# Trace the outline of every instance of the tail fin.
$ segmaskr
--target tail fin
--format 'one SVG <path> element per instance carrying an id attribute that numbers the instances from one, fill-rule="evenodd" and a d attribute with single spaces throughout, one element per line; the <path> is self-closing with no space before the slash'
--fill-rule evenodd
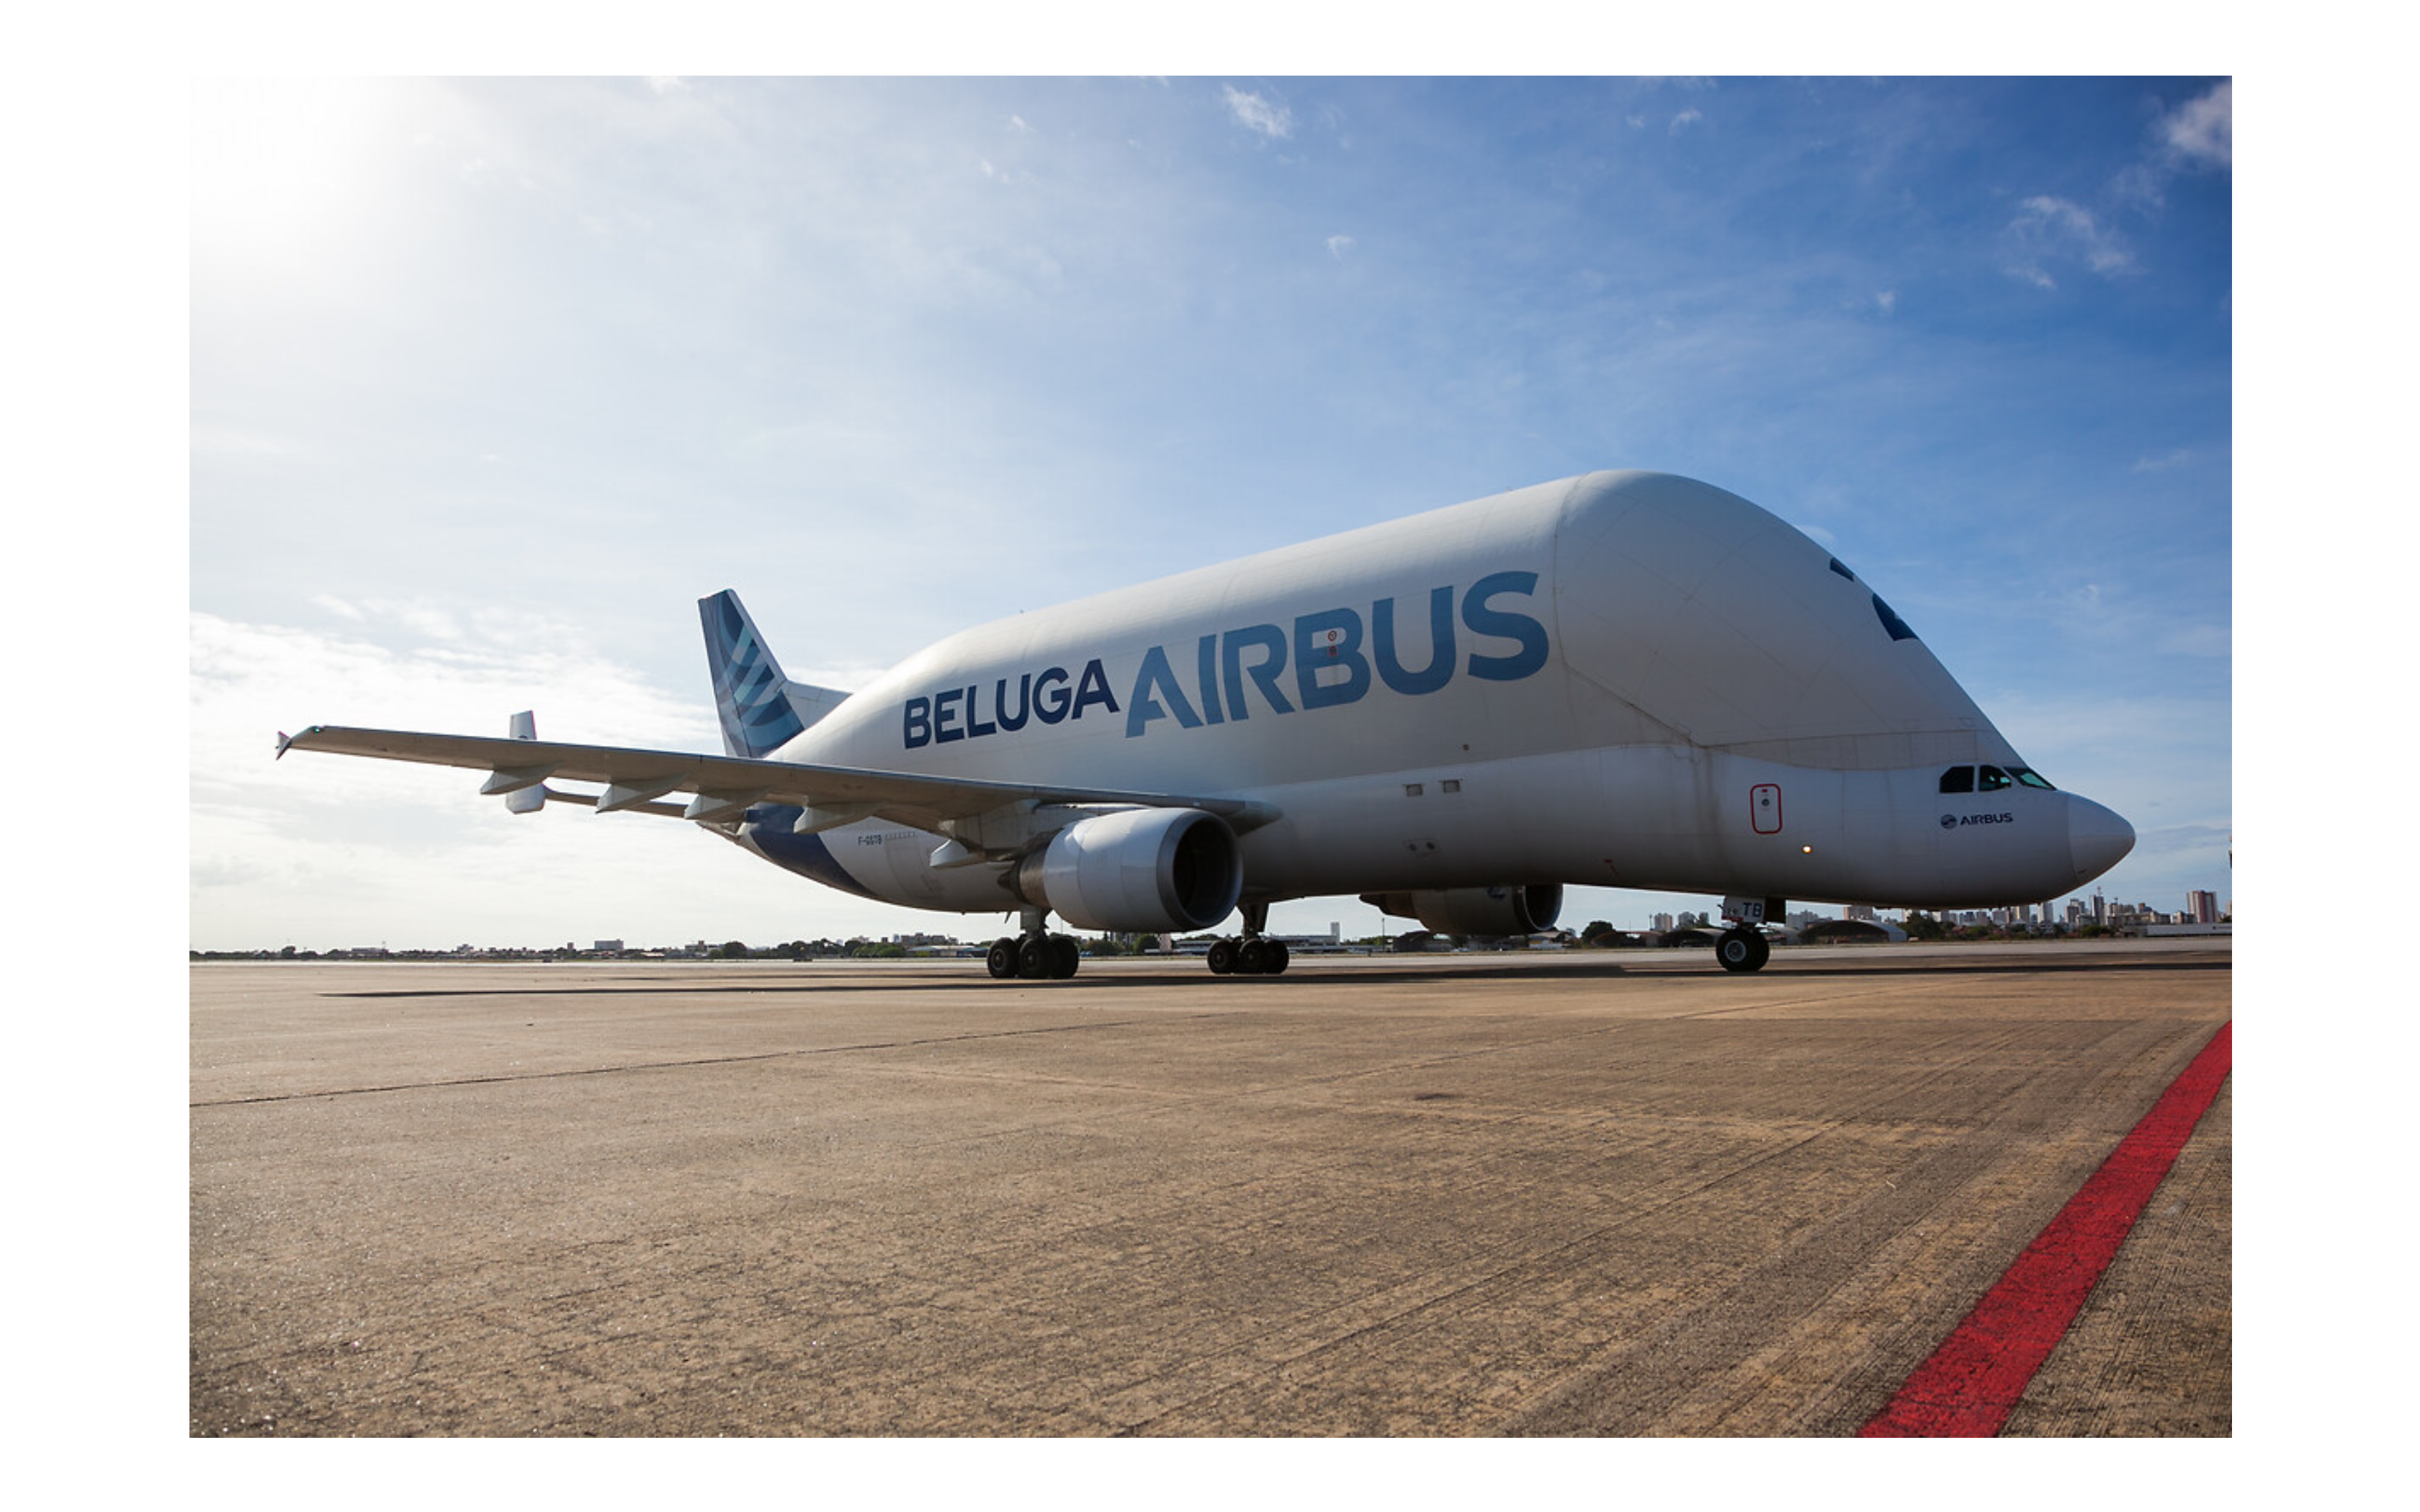
<path id="1" fill-rule="evenodd" d="M 727 755 L 763 758 L 821 718 L 848 696 L 845 693 L 787 680 L 735 592 L 726 590 L 698 601 L 707 656 Z"/>

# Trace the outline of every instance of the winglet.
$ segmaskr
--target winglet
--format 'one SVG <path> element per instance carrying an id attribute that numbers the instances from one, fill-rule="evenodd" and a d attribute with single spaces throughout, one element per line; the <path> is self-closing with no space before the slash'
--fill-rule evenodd
<path id="1" fill-rule="evenodd" d="M 544 779 L 552 774 L 559 764 L 551 764 L 517 773 L 509 773 L 500 767 L 481 789 L 483 795 L 504 794 L 506 811 L 517 814 L 539 811 L 552 793 L 544 786 Z M 508 724 L 508 738 L 535 741 L 534 711 L 521 711 L 511 716 Z"/>

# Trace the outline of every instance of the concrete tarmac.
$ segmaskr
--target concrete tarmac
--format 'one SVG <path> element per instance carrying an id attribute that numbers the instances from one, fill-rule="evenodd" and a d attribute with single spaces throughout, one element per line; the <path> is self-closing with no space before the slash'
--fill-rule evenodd
<path id="1" fill-rule="evenodd" d="M 1198 963 L 1089 963 L 1072 982 L 993 983 L 978 964 L 740 965 L 202 964 L 191 969 L 191 1432 L 210 1435 L 1846 1435 L 1874 1414 L 2231 1015 L 2228 943 L 2192 941 L 1782 949 L 1761 975 L 1728 977 L 1701 951 L 1307 959 L 1280 979 L 1211 978 Z M 2231 1433 L 2231 1095 L 2224 1091 L 2006 1428 L 2011 1435 L 2226 1435 Z"/>

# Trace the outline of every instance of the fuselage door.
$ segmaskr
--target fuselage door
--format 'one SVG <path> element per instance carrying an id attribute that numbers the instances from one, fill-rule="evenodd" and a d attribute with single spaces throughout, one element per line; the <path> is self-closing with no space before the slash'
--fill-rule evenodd
<path id="1" fill-rule="evenodd" d="M 1751 819 L 1754 831 L 1761 835 L 1779 834 L 1783 824 L 1780 788 L 1776 783 L 1756 784 L 1751 790 Z"/>

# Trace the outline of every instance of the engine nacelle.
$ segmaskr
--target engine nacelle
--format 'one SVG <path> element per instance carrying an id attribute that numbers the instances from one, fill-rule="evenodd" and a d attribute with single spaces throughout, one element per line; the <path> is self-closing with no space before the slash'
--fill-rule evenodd
<path id="1" fill-rule="evenodd" d="M 1149 809 L 1113 812 L 1083 820 L 1054 835 L 1046 847 L 1025 857 L 1014 874 L 1013 888 L 1023 901 L 1050 909 L 1078 928 L 1133 933 L 1189 932 L 1212 927 L 1233 910 L 1240 893 L 1242 872 L 1239 844 L 1232 828 L 1218 816 L 1194 809 Z"/>
<path id="2" fill-rule="evenodd" d="M 1438 933 L 1490 937 L 1526 935 L 1550 929 L 1560 911 L 1562 887 L 1553 884 L 1394 892 L 1363 895 L 1363 900 L 1388 914 L 1418 918 L 1426 929 Z"/>

